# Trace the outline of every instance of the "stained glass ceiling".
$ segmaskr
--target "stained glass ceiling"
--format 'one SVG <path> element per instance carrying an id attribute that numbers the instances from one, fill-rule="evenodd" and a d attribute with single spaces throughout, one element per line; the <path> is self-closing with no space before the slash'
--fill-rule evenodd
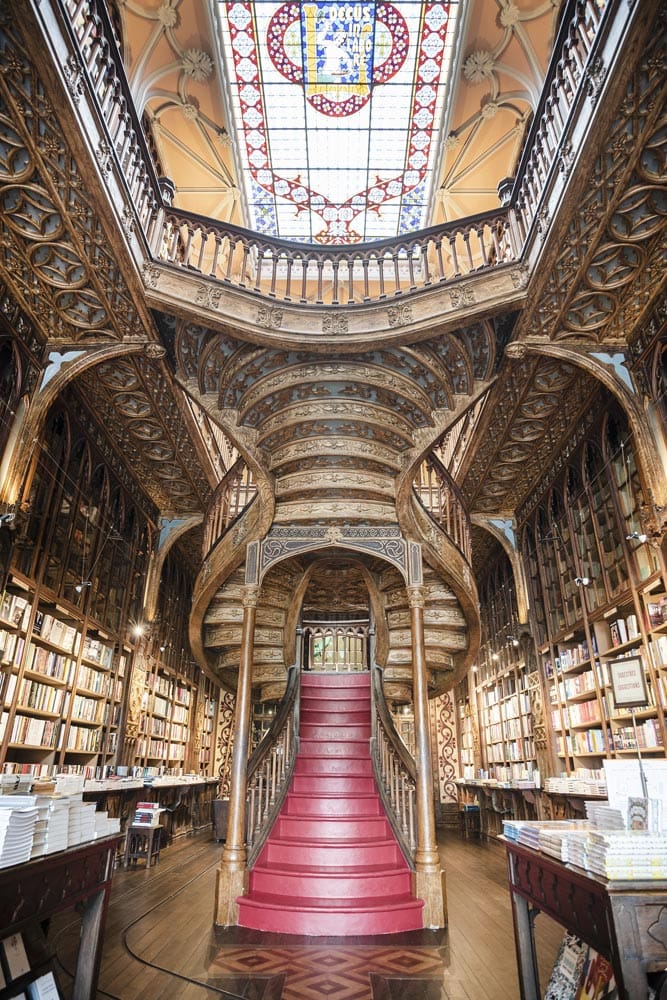
<path id="1" fill-rule="evenodd" d="M 230 108 L 248 225 L 254 231 L 286 239 L 325 244 L 344 244 L 382 239 L 417 230 L 427 225 L 453 58 L 459 4 L 418 2 L 333 3 L 328 1 L 275 3 L 268 0 L 220 2 L 218 6 L 219 29 L 230 93 Z"/>

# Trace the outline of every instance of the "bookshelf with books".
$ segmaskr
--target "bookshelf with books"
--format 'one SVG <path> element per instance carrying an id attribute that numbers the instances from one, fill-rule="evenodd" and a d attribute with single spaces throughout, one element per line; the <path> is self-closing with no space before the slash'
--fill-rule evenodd
<path id="1" fill-rule="evenodd" d="M 66 767 L 92 773 L 114 764 L 123 691 L 122 681 L 125 659 L 115 655 L 112 640 L 87 627 L 86 618 L 78 619 L 73 610 L 36 595 L 21 581 L 13 580 L 0 601 L 0 696 L 2 715 L 0 723 L 1 758 L 4 771 L 23 770 L 33 765 L 38 774 Z"/>
<path id="2" fill-rule="evenodd" d="M 666 724 L 667 701 L 663 682 L 664 676 L 660 658 L 667 649 L 661 630 L 663 626 L 647 612 L 653 603 L 648 591 L 634 593 L 632 603 L 614 608 L 606 612 L 603 620 L 594 624 L 599 651 L 601 684 L 604 689 L 612 749 L 615 756 L 636 755 L 638 749 L 644 754 L 664 756 L 667 745 Z M 624 692 L 614 685 L 625 675 L 631 676 L 634 670 L 636 689 L 631 694 L 631 704 L 624 703 Z M 641 597 L 646 602 L 647 614 L 643 615 Z"/>
<path id="3" fill-rule="evenodd" d="M 208 677 L 203 677 L 199 691 L 202 706 L 201 715 L 201 739 L 199 753 L 199 772 L 204 775 L 212 775 L 214 767 L 216 723 L 217 719 L 218 689 Z"/>
<path id="4" fill-rule="evenodd" d="M 478 686 L 477 693 L 480 716 L 480 737 L 483 747 L 482 755 L 488 775 L 502 781 L 529 779 L 536 765 L 529 695 L 527 690 L 524 664 L 519 659 L 499 672 L 488 672 Z"/>
<path id="5" fill-rule="evenodd" d="M 171 770 L 186 770 L 190 756 L 191 714 L 194 686 L 182 673 L 175 673 L 161 660 L 151 658 L 152 667 L 146 676 L 146 684 L 142 697 L 142 709 L 136 753 L 136 765 L 153 768 L 167 768 Z"/>
<path id="6" fill-rule="evenodd" d="M 584 768 L 598 770 L 605 758 L 642 755 L 665 757 L 665 711 L 667 707 L 663 661 L 667 656 L 667 603 L 664 556 L 660 535 L 647 532 L 646 512 L 649 507 L 637 469 L 632 438 L 618 413 L 606 416 L 571 452 L 570 465 L 557 475 L 549 490 L 526 517 L 522 555 L 528 571 L 529 596 L 547 695 L 547 705 L 557 764 L 566 774 Z M 633 677 L 636 690 L 632 704 L 624 700 L 617 686 L 619 676 Z"/>

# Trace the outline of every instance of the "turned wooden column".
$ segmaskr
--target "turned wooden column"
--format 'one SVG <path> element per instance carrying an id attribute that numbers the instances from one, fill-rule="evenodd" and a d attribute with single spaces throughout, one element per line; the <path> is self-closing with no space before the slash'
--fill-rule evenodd
<path id="1" fill-rule="evenodd" d="M 228 812 L 227 837 L 218 874 L 216 912 L 216 923 L 224 925 L 236 924 L 238 916 L 237 896 L 242 894 L 247 858 L 245 834 L 247 790 L 247 767 L 250 738 L 251 692 L 254 649 L 254 631 L 259 588 L 255 586 L 246 586 L 243 591 L 243 618 L 239 669 L 237 689 L 230 783 L 230 794 Z"/>
<path id="2" fill-rule="evenodd" d="M 424 630 L 424 592 L 422 587 L 409 585 L 407 589 L 411 615 L 411 634 L 413 669 L 413 699 L 415 727 L 416 796 L 417 822 L 417 842 L 415 854 L 416 884 L 417 894 L 425 900 L 424 915 L 424 926 L 429 927 L 446 926 L 444 879 L 444 874 L 441 870 L 436 834 L 434 796 L 432 773 Z"/>

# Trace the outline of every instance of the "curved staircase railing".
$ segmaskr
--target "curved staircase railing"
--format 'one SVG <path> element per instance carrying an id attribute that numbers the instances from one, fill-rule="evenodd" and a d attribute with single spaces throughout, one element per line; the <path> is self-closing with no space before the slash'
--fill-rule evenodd
<path id="1" fill-rule="evenodd" d="M 298 749 L 299 717 L 299 696 L 301 667 L 298 663 L 290 668 L 285 694 L 270 728 L 248 760 L 247 775 L 247 833 L 248 867 L 252 867 L 259 854 L 279 812 L 290 782 Z"/>
<path id="2" fill-rule="evenodd" d="M 243 458 L 239 457 L 229 469 L 216 488 L 204 520 L 203 541 L 203 558 L 208 555 L 236 519 L 257 496 L 257 485 L 253 480 L 252 473 Z"/>
<path id="3" fill-rule="evenodd" d="M 371 753 L 377 786 L 389 821 L 407 862 L 414 868 L 414 857 L 417 841 L 416 778 L 416 764 L 395 728 L 384 694 L 381 668 L 375 665 L 371 669 L 371 692 L 372 720 Z"/>
<path id="4" fill-rule="evenodd" d="M 426 512 L 438 524 L 460 551 L 469 564 L 471 561 L 471 532 L 469 516 L 460 491 L 444 466 L 434 453 L 430 453 L 420 465 L 413 482 L 413 492 Z"/>

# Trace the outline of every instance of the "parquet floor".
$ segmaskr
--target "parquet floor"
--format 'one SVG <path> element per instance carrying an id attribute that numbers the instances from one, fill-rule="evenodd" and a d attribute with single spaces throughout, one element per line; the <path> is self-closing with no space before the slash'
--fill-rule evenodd
<path id="1" fill-rule="evenodd" d="M 238 929 L 216 930 L 212 925 L 215 871 L 222 848 L 206 833 L 178 841 L 163 849 L 157 868 L 116 871 L 107 924 L 97 1000 L 201 1000 L 214 997 L 249 1000 L 519 1000 L 512 923 L 503 849 L 498 846 L 463 840 L 453 833 L 441 840 L 441 854 L 447 873 L 449 928 L 445 931 L 423 931 L 389 937 L 347 939 L 297 938 Z M 59 976 L 67 991 L 67 970 L 73 968 L 79 922 L 69 916 L 51 929 L 63 971 Z M 546 984 L 563 931 L 542 915 L 536 923 L 542 985 Z"/>

